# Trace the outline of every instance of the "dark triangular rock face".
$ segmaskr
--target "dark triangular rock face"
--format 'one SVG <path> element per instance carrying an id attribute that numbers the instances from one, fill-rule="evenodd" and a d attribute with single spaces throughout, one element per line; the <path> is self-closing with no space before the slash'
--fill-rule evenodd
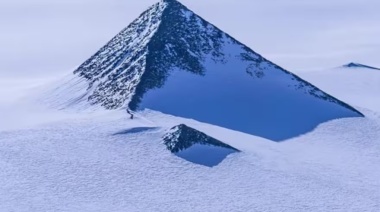
<path id="1" fill-rule="evenodd" d="M 222 142 L 203 133 L 199 131 L 182 124 L 174 127 L 167 132 L 163 137 L 164 143 L 168 149 L 174 154 L 183 159 L 196 164 L 212 167 L 217 165 L 223 161 L 227 156 L 240 151 Z"/>
<path id="2" fill-rule="evenodd" d="M 370 66 L 365 65 L 358 63 L 352 63 L 354 62 L 347 64 L 342 67 L 349 68 L 364 68 L 376 70 L 380 70 L 380 68 L 378 68 Z"/>
<path id="3" fill-rule="evenodd" d="M 164 85 L 171 69 L 175 67 L 202 76 L 206 71 L 202 61 L 206 55 L 212 55 L 213 60 L 222 62 L 225 58 L 222 49 L 224 33 L 197 16 L 180 3 L 174 0 L 165 0 L 153 6 L 146 11 L 137 19 L 113 39 L 97 53 L 78 68 L 74 73 L 86 78 L 90 81 L 89 89 L 93 89 L 88 100 L 93 104 L 100 104 L 108 109 L 115 109 L 126 105 L 133 110 L 137 109 L 143 96 L 148 90 L 160 88 Z M 250 53 L 247 48 L 246 59 L 265 60 L 260 56 Z"/>

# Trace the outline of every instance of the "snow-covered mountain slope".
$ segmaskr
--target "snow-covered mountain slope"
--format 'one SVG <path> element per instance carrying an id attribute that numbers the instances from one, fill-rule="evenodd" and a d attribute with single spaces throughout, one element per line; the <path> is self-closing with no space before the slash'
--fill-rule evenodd
<path id="1" fill-rule="evenodd" d="M 339 67 L 341 68 L 336 68 L 311 72 L 299 73 L 302 77 L 310 81 L 333 95 L 354 106 L 359 108 L 363 108 L 380 112 L 380 103 L 379 99 L 380 95 L 380 72 L 366 67 Z"/>
<path id="2" fill-rule="evenodd" d="M 93 56 L 75 70 L 75 77 L 54 91 L 48 100 L 61 108 L 69 108 L 77 106 L 100 105 L 107 109 L 128 108 L 135 110 L 147 108 L 182 117 L 190 118 L 279 141 L 303 134 L 313 129 L 319 124 L 332 119 L 348 117 L 358 117 L 363 115 L 350 106 L 325 93 L 314 86 L 274 64 L 195 14 L 177 1 L 164 0 L 151 7 Z"/>

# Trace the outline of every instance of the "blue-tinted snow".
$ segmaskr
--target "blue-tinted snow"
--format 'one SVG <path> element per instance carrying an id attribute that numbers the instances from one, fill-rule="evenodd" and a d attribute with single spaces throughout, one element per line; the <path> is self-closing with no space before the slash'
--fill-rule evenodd
<path id="1" fill-rule="evenodd" d="M 140 107 L 159 111 L 177 116 L 185 117 L 239 131 L 267 138 L 276 141 L 280 141 L 295 137 L 313 130 L 318 124 L 334 119 L 346 117 L 358 117 L 358 114 L 340 105 L 323 100 L 309 94 L 306 87 L 299 90 L 291 86 L 295 86 L 299 83 L 292 80 L 288 74 L 267 63 L 263 63 L 261 67 L 265 75 L 261 78 L 248 75 L 246 71 L 247 63 L 237 58 L 241 50 L 239 45 L 230 44 L 225 47 L 224 51 L 229 53 L 229 62 L 223 64 L 214 62 L 206 59 L 206 76 L 201 76 L 179 70 L 173 70 L 163 88 L 149 91 L 144 97 Z"/>
<path id="2" fill-rule="evenodd" d="M 211 167 L 215 166 L 222 162 L 227 156 L 233 153 L 236 153 L 236 150 L 230 149 L 223 147 L 214 146 L 210 145 L 195 144 L 190 147 L 177 153 L 173 153 L 177 156 L 183 159 L 193 163 Z"/>

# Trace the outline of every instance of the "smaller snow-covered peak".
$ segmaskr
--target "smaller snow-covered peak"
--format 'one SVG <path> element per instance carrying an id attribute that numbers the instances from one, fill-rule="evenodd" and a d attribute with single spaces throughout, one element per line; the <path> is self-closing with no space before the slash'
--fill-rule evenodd
<path id="1" fill-rule="evenodd" d="M 189 127 L 183 124 L 171 128 L 164 136 L 163 139 L 165 144 L 170 151 L 177 156 L 190 162 L 206 166 L 211 167 L 215 166 L 222 162 L 227 156 L 240 151 L 226 144 L 199 131 Z"/>
<path id="2" fill-rule="evenodd" d="M 192 128 L 187 126 L 188 125 L 181 124 L 170 129 L 167 134 L 163 137 L 165 144 L 170 151 L 174 153 L 176 153 L 186 149 L 190 147 L 195 144 L 210 145 L 227 148 L 232 149 L 238 151 L 238 150 L 216 139 L 209 136 L 204 133 Z"/>
<path id="3" fill-rule="evenodd" d="M 343 66 L 343 67 L 348 68 L 365 68 L 369 69 L 380 70 L 380 68 L 378 68 L 362 64 L 358 63 L 350 62 L 352 63 L 349 63 Z"/>

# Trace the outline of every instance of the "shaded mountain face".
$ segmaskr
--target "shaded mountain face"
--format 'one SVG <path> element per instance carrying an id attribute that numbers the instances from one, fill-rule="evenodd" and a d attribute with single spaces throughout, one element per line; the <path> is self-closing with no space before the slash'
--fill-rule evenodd
<path id="1" fill-rule="evenodd" d="M 369 69 L 380 70 L 379 68 L 374 67 L 365 65 L 358 63 L 350 63 L 345 65 L 342 67 L 349 68 L 365 68 Z"/>
<path id="2" fill-rule="evenodd" d="M 240 151 L 226 144 L 203 133 L 199 131 L 182 124 L 174 127 L 165 134 L 163 138 L 164 142 L 168 149 L 174 154 L 181 158 L 194 163 L 211 167 L 217 165 L 225 159 L 229 155 Z"/>
<path id="3" fill-rule="evenodd" d="M 79 102 L 87 101 L 92 105 L 100 105 L 107 109 L 128 108 L 134 110 L 147 108 L 178 116 L 186 117 L 278 141 L 284 140 L 310 131 L 322 122 L 337 118 L 362 116 L 363 115 L 350 106 L 325 93 L 304 80 L 274 64 L 197 15 L 180 3 L 173 0 L 166 0 L 153 5 L 138 18 L 83 64 L 74 72 L 78 79 L 87 83 L 86 93 L 70 98 L 76 100 L 67 104 L 71 106 Z"/>
<path id="4" fill-rule="evenodd" d="M 199 131 L 189 127 L 183 124 L 182 124 L 172 128 L 163 138 L 164 142 L 168 149 L 169 150 L 173 153 L 177 153 L 186 149 L 187 149 L 196 144 L 209 145 L 231 149 L 237 151 L 239 151 L 238 150 L 230 146 Z"/>

